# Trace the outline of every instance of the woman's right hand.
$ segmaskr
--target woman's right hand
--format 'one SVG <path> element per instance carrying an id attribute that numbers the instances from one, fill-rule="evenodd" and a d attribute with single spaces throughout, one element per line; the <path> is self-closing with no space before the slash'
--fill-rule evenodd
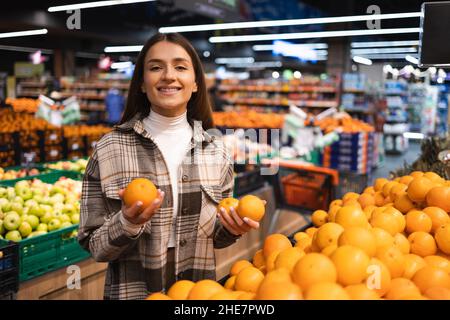
<path id="1" fill-rule="evenodd" d="M 142 202 L 139 201 L 130 206 L 126 206 L 123 199 L 124 188 L 119 191 L 119 196 L 122 201 L 122 213 L 125 219 L 131 223 L 136 225 L 140 225 L 144 224 L 152 218 L 152 217 L 160 207 L 164 198 L 164 192 L 159 189 L 158 190 L 157 198 L 153 202 L 151 205 L 144 210 L 142 210 Z"/>

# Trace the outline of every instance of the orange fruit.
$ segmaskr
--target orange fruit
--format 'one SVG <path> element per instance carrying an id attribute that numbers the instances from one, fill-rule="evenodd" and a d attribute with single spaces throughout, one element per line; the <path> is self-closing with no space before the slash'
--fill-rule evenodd
<path id="1" fill-rule="evenodd" d="M 348 228 L 344 230 L 342 234 L 339 236 L 338 243 L 339 246 L 350 245 L 362 249 L 369 257 L 373 257 L 376 253 L 377 248 L 376 244 L 376 239 L 371 231 L 365 228 L 357 227 L 351 227 L 353 228 Z"/>
<path id="2" fill-rule="evenodd" d="M 349 192 L 345 194 L 342 199 L 343 202 L 346 202 L 348 200 L 353 199 L 357 200 L 360 195 L 357 193 L 353 192 Z"/>
<path id="3" fill-rule="evenodd" d="M 158 293 L 154 293 L 148 296 L 145 300 L 173 300 L 170 297 L 160 292 L 156 292 Z"/>
<path id="4" fill-rule="evenodd" d="M 265 260 L 263 255 L 263 251 L 264 250 L 260 249 L 255 252 L 255 253 L 252 260 L 254 266 L 258 268 L 259 268 L 264 265 L 265 265 Z"/>
<path id="5" fill-rule="evenodd" d="M 449 213 L 450 213 L 450 186 L 438 186 L 433 188 L 427 193 L 426 197 L 426 201 L 428 206 L 433 206 L 438 207 Z"/>
<path id="6" fill-rule="evenodd" d="M 380 248 L 377 252 L 376 258 L 383 262 L 388 268 L 392 278 L 397 278 L 402 276 L 404 272 L 405 268 L 405 260 L 404 256 L 400 250 L 394 246 L 386 247 Z"/>
<path id="7" fill-rule="evenodd" d="M 319 282 L 327 281 L 330 282 L 336 282 L 337 278 L 337 273 L 336 268 L 332 261 L 327 256 L 317 253 L 309 253 L 302 257 L 297 263 L 294 267 L 292 274 L 292 278 L 295 283 L 300 286 L 302 290 L 308 290 L 310 286 Z"/>
<path id="8" fill-rule="evenodd" d="M 336 214 L 339 210 L 339 209 L 343 207 L 339 206 L 336 205 L 334 206 L 329 210 L 328 215 L 328 222 L 335 222 L 335 218 Z"/>
<path id="9" fill-rule="evenodd" d="M 360 208 L 353 206 L 344 206 L 336 212 L 335 222 L 339 224 L 344 228 L 353 227 L 365 227 L 367 224 L 367 219 L 365 214 Z"/>
<path id="10" fill-rule="evenodd" d="M 264 203 L 261 199 L 256 196 L 252 195 L 245 195 L 240 199 L 237 207 L 237 211 L 238 215 L 242 218 L 246 217 L 251 219 L 255 221 L 260 221 L 263 217 L 265 213 L 265 207 Z"/>
<path id="11" fill-rule="evenodd" d="M 435 240 L 439 249 L 446 254 L 450 254 L 450 222 L 445 224 L 438 227 L 435 233 Z"/>
<path id="12" fill-rule="evenodd" d="M 394 215 L 385 212 L 381 212 L 377 214 L 376 215 L 374 211 L 371 218 L 370 223 L 374 228 L 380 228 L 386 231 L 393 236 L 397 233 L 400 228 L 397 219 Z"/>
<path id="13" fill-rule="evenodd" d="M 336 283 L 332 282 L 320 282 L 311 286 L 306 293 L 305 298 L 307 300 L 350 300 L 350 297 L 343 287 Z"/>
<path id="14" fill-rule="evenodd" d="M 399 183 L 394 181 L 390 181 L 383 185 L 382 191 L 383 195 L 385 198 L 389 196 L 391 191 L 393 187 L 397 186 Z"/>
<path id="15" fill-rule="evenodd" d="M 245 260 L 238 260 L 240 261 L 236 261 L 232 266 L 230 270 L 230 275 L 233 276 L 237 275 L 240 271 L 247 267 L 252 266 L 252 265 L 249 261 Z"/>
<path id="16" fill-rule="evenodd" d="M 337 249 L 337 245 L 331 245 L 326 247 L 320 252 L 323 254 L 329 257 L 330 257 L 333 252 Z"/>
<path id="17" fill-rule="evenodd" d="M 397 233 L 394 237 L 394 246 L 398 248 L 404 255 L 406 255 L 410 253 L 410 244 L 407 238 L 403 234 L 399 233 Z"/>
<path id="18" fill-rule="evenodd" d="M 230 277 L 226 280 L 226 281 L 224 285 L 224 288 L 230 290 L 234 290 L 235 280 L 236 280 L 236 276 L 235 275 Z"/>
<path id="19" fill-rule="evenodd" d="M 328 219 L 328 214 L 326 211 L 322 210 L 317 210 L 312 214 L 311 218 L 312 222 L 315 225 L 313 226 L 319 227 L 326 223 Z"/>
<path id="20" fill-rule="evenodd" d="M 413 178 L 423 177 L 424 173 L 424 172 L 419 171 L 415 171 L 411 173 L 410 172 L 410 176 Z"/>
<path id="21" fill-rule="evenodd" d="M 337 200 L 333 200 L 330 204 L 329 207 L 330 209 L 335 206 L 342 206 L 343 202 L 341 199 L 335 199 Z"/>
<path id="22" fill-rule="evenodd" d="M 209 300 L 236 300 L 235 296 L 231 293 L 233 292 L 228 290 L 223 290 L 221 291 L 216 293 L 209 298 Z"/>
<path id="23" fill-rule="evenodd" d="M 363 194 L 359 196 L 358 201 L 363 209 L 367 208 L 366 207 L 375 205 L 375 199 L 373 195 L 368 193 L 363 193 Z"/>
<path id="24" fill-rule="evenodd" d="M 309 236 L 312 239 L 315 233 L 317 232 L 318 228 L 316 227 L 309 227 L 311 228 L 307 228 L 305 231 Z"/>
<path id="25" fill-rule="evenodd" d="M 237 299 L 240 300 L 254 300 L 256 296 L 256 294 L 254 293 L 249 292 L 245 292 L 238 295 Z"/>
<path id="26" fill-rule="evenodd" d="M 409 198 L 413 201 L 417 202 L 421 202 L 425 200 L 427 193 L 434 187 L 434 183 L 430 180 L 424 177 L 417 177 L 412 180 L 408 187 L 407 193 Z"/>
<path id="27" fill-rule="evenodd" d="M 384 212 L 392 215 L 397 219 L 398 225 L 399 227 L 398 232 L 403 232 L 406 226 L 406 220 L 404 216 L 400 211 L 393 207 L 387 207 L 384 211 Z"/>
<path id="28" fill-rule="evenodd" d="M 440 268 L 444 270 L 448 273 L 450 274 L 450 261 L 447 259 L 443 257 L 435 255 L 431 255 L 424 258 L 424 262 L 425 261 L 427 265 Z"/>
<path id="29" fill-rule="evenodd" d="M 194 287 L 195 283 L 189 280 L 180 280 L 173 284 L 169 290 L 168 290 L 167 294 L 171 299 L 176 300 L 186 300 L 188 297 L 190 290 Z"/>
<path id="30" fill-rule="evenodd" d="M 437 250 L 436 242 L 432 235 L 428 234 L 429 233 L 419 231 L 413 233 L 408 236 L 408 240 L 411 246 L 410 249 L 411 253 L 416 254 L 422 257 L 426 257 L 427 256 L 436 254 Z"/>
<path id="31" fill-rule="evenodd" d="M 404 298 L 404 297 L 413 296 L 419 296 L 421 295 L 420 291 L 415 284 L 411 280 L 404 278 L 396 278 L 391 281 L 391 285 L 389 290 L 385 296 L 386 299 L 391 300 L 400 300 Z"/>
<path id="32" fill-rule="evenodd" d="M 450 218 L 448 214 L 442 209 L 438 207 L 428 207 L 422 210 L 422 211 L 426 213 L 430 218 L 432 222 L 432 224 L 431 233 L 435 233 L 438 227 L 444 224 L 449 223 L 450 223 Z"/>
<path id="33" fill-rule="evenodd" d="M 248 292 L 242 291 L 232 291 L 230 292 L 232 296 L 235 300 L 239 299 L 239 297 L 247 293 Z M 253 293 L 252 293 L 253 295 L 255 294 Z"/>
<path id="34" fill-rule="evenodd" d="M 332 245 L 337 245 L 338 239 L 344 230 L 344 228 L 340 225 L 336 223 L 330 222 L 329 222 L 320 227 L 317 232 L 315 236 L 315 243 L 318 248 L 319 251 L 323 250 L 326 247 Z"/>
<path id="35" fill-rule="evenodd" d="M 306 249 L 311 247 L 312 241 L 312 240 L 308 235 L 308 238 L 304 239 L 302 239 L 296 242 L 295 247 L 300 249 L 301 250 L 306 250 Z"/>
<path id="36" fill-rule="evenodd" d="M 392 235 L 383 229 L 374 227 L 370 230 L 374 236 L 375 238 L 377 249 L 384 247 L 389 246 L 389 247 L 394 245 L 394 239 Z"/>
<path id="37" fill-rule="evenodd" d="M 405 269 L 403 274 L 403 278 L 412 279 L 412 278 L 416 272 L 427 265 L 423 258 L 417 255 L 413 254 L 408 254 L 404 256 L 405 260 Z"/>
<path id="38" fill-rule="evenodd" d="M 437 174 L 434 172 L 425 172 L 423 176 L 424 177 L 425 177 L 432 181 L 436 184 L 444 184 L 445 182 L 445 180 Z"/>
<path id="39" fill-rule="evenodd" d="M 212 296 L 217 293 L 224 290 L 224 288 L 218 283 L 212 280 L 206 279 L 204 280 L 198 281 L 191 289 L 188 296 L 188 300 L 207 300 Z"/>
<path id="40" fill-rule="evenodd" d="M 366 284 L 355 284 L 357 285 L 352 285 L 345 287 L 345 290 L 349 296 L 351 300 L 379 300 L 380 298 L 377 293 L 373 290 L 369 289 Z"/>
<path id="41" fill-rule="evenodd" d="M 370 261 L 368 269 L 368 275 L 367 279 L 365 283 L 368 288 L 375 291 L 382 298 L 390 288 L 391 281 L 391 277 L 390 272 L 387 266 L 382 262 L 379 259 L 373 258 Z"/>
<path id="42" fill-rule="evenodd" d="M 275 283 L 261 284 L 256 295 L 256 299 L 261 300 L 299 300 L 303 299 L 302 292 L 299 286 L 291 282 L 273 282 Z"/>
<path id="43" fill-rule="evenodd" d="M 414 209 L 415 209 L 415 205 L 408 196 L 406 192 L 403 193 L 400 194 L 399 193 L 394 201 L 394 207 L 404 214 Z"/>
<path id="44" fill-rule="evenodd" d="M 400 183 L 405 185 L 408 186 L 410 182 L 415 178 L 409 175 L 407 175 L 402 177 L 401 177 L 399 181 Z"/>
<path id="45" fill-rule="evenodd" d="M 252 266 L 253 267 L 247 267 L 240 271 L 236 278 L 235 285 L 235 289 L 239 291 L 243 291 L 256 293 L 258 288 L 260 284 L 264 279 L 264 274 L 258 269 Z"/>
<path id="46" fill-rule="evenodd" d="M 432 221 L 431 219 L 425 212 L 417 210 L 412 210 L 406 214 L 406 229 L 408 233 L 411 233 L 419 231 L 427 232 L 427 233 L 431 231 L 432 225 Z"/>
<path id="47" fill-rule="evenodd" d="M 285 268 L 291 272 L 295 265 L 301 257 L 303 257 L 305 254 L 301 249 L 294 247 L 283 250 L 283 251 L 280 252 L 275 260 L 275 269 Z"/>
<path id="48" fill-rule="evenodd" d="M 383 206 L 385 202 L 385 200 L 381 192 L 377 191 L 376 193 L 375 191 L 374 197 L 375 205 L 378 206 Z"/>
<path id="49" fill-rule="evenodd" d="M 266 274 L 264 279 L 261 285 L 268 283 L 279 282 L 290 282 L 292 281 L 291 277 L 291 273 L 288 269 L 284 268 L 279 268 L 281 269 L 276 269 L 271 271 Z"/>
<path id="50" fill-rule="evenodd" d="M 360 203 L 359 203 L 357 199 L 350 199 L 348 200 L 343 202 L 343 206 L 345 207 L 350 206 L 354 206 L 360 209 L 362 209 L 362 207 Z"/>
<path id="51" fill-rule="evenodd" d="M 368 205 L 370 206 L 366 206 L 363 211 L 365 212 L 363 213 L 365 213 L 368 220 L 369 221 L 370 221 L 372 214 L 377 207 L 374 205 Z"/>
<path id="52" fill-rule="evenodd" d="M 367 269 L 369 265 L 370 258 L 362 249 L 348 245 L 344 245 L 336 249 L 330 257 L 336 267 L 337 273 L 337 279 L 339 283 L 345 286 L 360 283 L 367 278 Z"/>
<path id="53" fill-rule="evenodd" d="M 234 208 L 236 211 L 239 203 L 239 200 L 235 198 L 229 197 L 230 198 L 226 198 L 220 201 L 217 207 L 218 212 L 221 209 L 219 208 L 223 208 L 228 212 L 226 213 L 230 213 L 230 208 Z"/>
<path id="54" fill-rule="evenodd" d="M 391 199 L 395 201 L 396 198 L 400 195 L 406 192 L 407 188 L 409 188 L 405 185 L 400 183 L 398 183 L 390 190 L 390 194 L 389 195 Z"/>
<path id="55" fill-rule="evenodd" d="M 275 260 L 276 260 L 278 256 L 281 251 L 275 250 L 277 251 L 273 251 L 265 260 L 266 264 L 265 263 L 266 268 L 266 272 L 269 272 L 275 269 Z M 290 249 L 289 247 L 288 249 Z"/>
<path id="56" fill-rule="evenodd" d="M 450 275 L 442 269 L 430 266 L 426 266 L 416 272 L 412 280 L 420 290 L 424 294 L 428 289 L 436 287 L 440 287 L 450 289 Z"/>
<path id="57" fill-rule="evenodd" d="M 281 251 L 288 248 L 292 247 L 290 240 L 284 235 L 282 234 L 272 234 L 265 238 L 263 249 L 263 254 L 266 259 L 272 252 L 277 251 Z"/>
<path id="58" fill-rule="evenodd" d="M 378 178 L 375 180 L 374 189 L 376 191 L 381 191 L 385 184 L 389 182 L 389 180 L 385 178 Z"/>
<path id="59" fill-rule="evenodd" d="M 363 192 L 364 193 L 365 193 L 369 194 L 374 195 L 375 191 L 374 187 L 372 186 L 368 186 L 370 187 L 366 187 Z"/>
<path id="60" fill-rule="evenodd" d="M 149 180 L 145 178 L 136 178 L 129 183 L 125 189 L 123 195 L 123 200 L 126 206 L 130 207 L 139 201 L 142 202 L 141 211 L 145 210 L 145 209 L 151 205 L 153 201 L 157 198 L 157 190 L 154 184 Z"/>
<path id="61" fill-rule="evenodd" d="M 436 300 L 450 300 L 450 289 L 439 287 L 435 287 L 427 290 L 426 289 L 425 296 L 428 297 L 429 299 Z"/>
<path id="62" fill-rule="evenodd" d="M 294 234 L 294 239 L 297 243 L 298 242 L 305 239 L 312 239 L 309 236 L 306 232 L 298 232 Z"/>

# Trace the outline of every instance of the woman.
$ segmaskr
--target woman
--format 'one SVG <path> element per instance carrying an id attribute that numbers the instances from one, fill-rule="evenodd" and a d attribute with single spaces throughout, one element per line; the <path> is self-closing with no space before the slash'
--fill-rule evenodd
<path id="1" fill-rule="evenodd" d="M 105 286 L 105 299 L 143 299 L 150 293 L 168 289 L 176 280 L 185 279 L 196 281 L 207 278 L 215 280 L 215 265 L 214 248 L 223 248 L 232 244 L 243 234 L 253 228 L 259 228 L 259 223 L 248 219 L 242 221 L 233 209 L 229 214 L 222 209 L 217 213 L 217 204 L 223 198 L 232 196 L 233 186 L 233 168 L 222 142 L 205 132 L 212 127 L 212 115 L 200 59 L 188 41 L 179 34 L 156 34 L 145 44 L 137 60 L 129 91 L 128 101 L 121 122 L 98 142 L 86 169 L 83 185 L 79 241 L 90 252 L 96 261 L 109 262 Z M 141 202 L 128 207 L 122 202 L 123 189 L 136 177 L 144 177 L 153 181 L 158 188 L 158 196 L 151 206 L 144 210 L 140 209 Z"/>

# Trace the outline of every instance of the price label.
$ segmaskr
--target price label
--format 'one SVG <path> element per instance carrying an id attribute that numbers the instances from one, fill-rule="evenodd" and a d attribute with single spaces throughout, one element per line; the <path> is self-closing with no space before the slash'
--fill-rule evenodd
<path id="1" fill-rule="evenodd" d="M 76 143 L 72 145 L 72 150 L 78 150 L 79 149 L 79 145 Z"/>
<path id="2" fill-rule="evenodd" d="M 50 140 L 52 141 L 57 139 L 57 135 L 55 134 L 51 134 L 49 137 Z"/>
<path id="3" fill-rule="evenodd" d="M 58 155 L 59 154 L 58 150 L 51 150 L 50 153 L 51 156 L 54 157 Z"/>

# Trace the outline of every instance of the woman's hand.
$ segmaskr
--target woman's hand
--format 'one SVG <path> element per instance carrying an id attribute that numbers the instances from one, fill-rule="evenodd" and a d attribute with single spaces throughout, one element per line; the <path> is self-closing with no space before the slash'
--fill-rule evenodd
<path id="1" fill-rule="evenodd" d="M 236 210 L 232 207 L 230 209 L 230 213 L 228 213 L 222 206 L 219 211 L 218 216 L 222 224 L 228 231 L 234 235 L 242 235 L 246 233 L 252 229 L 258 229 L 260 225 L 259 222 L 253 220 L 249 218 L 245 217 L 243 219 L 237 214 Z M 263 202 L 266 204 L 266 201 Z"/>
<path id="2" fill-rule="evenodd" d="M 151 205 L 144 210 L 142 210 L 142 202 L 138 201 L 134 203 L 134 204 L 130 206 L 126 206 L 123 201 L 123 197 L 124 189 L 120 189 L 119 192 L 119 196 L 122 201 L 122 213 L 125 219 L 131 223 L 138 225 L 144 224 L 152 218 L 152 217 L 160 207 L 164 198 L 164 192 L 159 189 L 158 190 L 157 198 L 156 198 Z"/>

